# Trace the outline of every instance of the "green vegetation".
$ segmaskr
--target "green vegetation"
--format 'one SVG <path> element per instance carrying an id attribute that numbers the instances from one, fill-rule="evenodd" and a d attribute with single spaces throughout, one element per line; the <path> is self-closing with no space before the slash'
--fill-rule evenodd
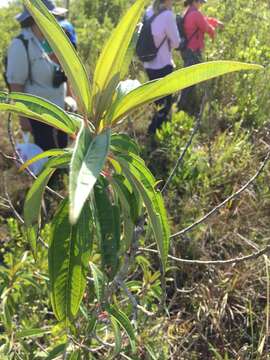
<path id="1" fill-rule="evenodd" d="M 267 125 L 269 110 L 269 71 L 267 65 L 270 49 L 266 43 L 270 10 L 266 2 L 260 1 L 260 13 L 256 1 L 209 2 L 208 13 L 218 17 L 227 25 L 214 44 L 208 43 L 207 58 L 216 61 L 194 67 L 198 81 L 213 79 L 200 87 L 206 94 L 206 102 L 199 128 L 180 165 L 162 197 L 156 179 L 167 179 L 195 127 L 194 120 L 183 113 L 173 114 L 172 122 L 164 125 L 157 135 L 157 148 L 153 151 L 145 136 L 146 123 L 151 115 L 151 108 L 144 105 L 165 94 L 178 91 L 190 83 L 190 69 L 176 71 L 167 86 L 162 81 L 144 85 L 127 94 L 122 94 L 116 89 L 119 81 L 127 76 L 129 58 L 126 53 L 136 25 L 141 15 L 145 1 L 139 0 L 131 7 L 124 1 L 76 1 L 71 4 L 71 18 L 77 27 L 80 39 L 79 58 L 40 1 L 26 1 L 26 4 L 50 41 L 72 83 L 79 99 L 82 117 L 69 114 L 40 99 L 16 93 L 8 94 L 1 92 L 0 110 L 31 116 L 37 120 L 49 123 L 76 137 L 75 149 L 52 152 L 46 167 L 26 195 L 19 198 L 11 191 L 11 201 L 22 210 L 25 226 L 13 218 L 8 195 L 10 185 L 1 190 L 2 261 L 0 287 L 2 316 L 1 320 L 0 359 L 209 359 L 266 359 L 269 351 L 269 262 L 267 254 L 257 260 L 226 265 L 187 264 L 168 258 L 168 252 L 181 259 L 223 260 L 241 256 L 265 247 L 269 238 L 269 211 L 268 168 L 238 197 L 233 199 L 206 221 L 180 236 L 173 237 L 169 245 L 169 234 L 185 228 L 223 201 L 255 174 L 266 152 L 269 139 Z M 63 202 L 46 192 L 45 188 L 54 171 L 63 167 L 70 167 L 70 176 L 63 179 L 70 184 L 61 191 Z M 2 39 L 2 52 L 18 28 L 10 19 L 17 11 L 16 4 L 0 11 L 2 32 L 7 36 Z M 237 61 L 266 65 L 265 71 L 232 74 L 213 80 L 217 76 L 243 69 L 250 70 L 257 68 Z M 146 79 L 136 62 L 129 69 L 131 75 Z M 12 177 L 10 167 L 1 163 L 7 180 Z M 12 153 L 6 140 L 0 148 L 5 153 Z M 250 19 L 256 17 L 256 35 Z M 2 129 L 7 127 L 3 116 Z M 141 148 L 144 160 L 138 156 Z M 155 177 L 151 174 L 146 165 L 150 167 Z M 119 122 L 128 116 L 127 122 Z M 41 201 L 45 190 L 45 202 Z"/>

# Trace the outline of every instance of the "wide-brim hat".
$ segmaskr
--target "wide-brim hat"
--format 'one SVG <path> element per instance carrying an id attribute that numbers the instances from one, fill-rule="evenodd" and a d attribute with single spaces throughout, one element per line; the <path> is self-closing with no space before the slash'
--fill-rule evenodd
<path id="1" fill-rule="evenodd" d="M 42 1 L 44 4 L 53 15 L 58 16 L 64 16 L 67 14 L 68 10 L 68 9 L 61 7 L 56 6 L 55 2 L 52 0 L 42 0 Z M 24 9 L 24 10 L 16 16 L 16 20 L 21 23 L 22 22 L 26 20 L 27 18 L 31 17 L 31 15 L 26 8 L 25 6 Z"/>

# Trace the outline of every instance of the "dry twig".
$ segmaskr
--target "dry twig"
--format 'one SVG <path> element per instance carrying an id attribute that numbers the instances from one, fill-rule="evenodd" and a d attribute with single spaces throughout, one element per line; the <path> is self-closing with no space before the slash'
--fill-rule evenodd
<path id="1" fill-rule="evenodd" d="M 258 178 L 264 169 L 269 159 L 270 155 L 270 151 L 268 151 L 261 165 L 255 175 L 244 185 L 236 192 L 231 195 L 221 203 L 201 218 L 189 226 L 171 236 L 171 238 L 174 238 L 182 235 L 192 230 L 199 225 L 204 222 L 211 216 L 218 211 L 223 207 L 229 202 L 240 195 L 243 192 Z"/>
<path id="2" fill-rule="evenodd" d="M 198 131 L 200 127 L 202 117 L 205 106 L 206 100 L 206 93 L 203 98 L 199 113 L 196 119 L 196 122 L 194 128 L 186 145 L 184 149 L 178 159 L 170 175 L 161 191 L 163 193 L 166 191 L 172 179 L 176 173 L 176 172 L 179 168 L 184 158 L 187 151 L 191 145 L 194 137 Z"/>
<path id="3" fill-rule="evenodd" d="M 246 256 L 225 260 L 192 260 L 179 258 L 169 255 L 168 254 L 168 258 L 174 261 L 182 264 L 201 265 L 222 265 L 237 264 L 248 261 L 257 259 L 258 258 L 270 252 L 270 245 L 267 245 L 266 247 L 261 250 L 258 251 Z M 142 248 L 141 247 L 137 250 L 150 253 L 158 254 L 158 250 Z"/>

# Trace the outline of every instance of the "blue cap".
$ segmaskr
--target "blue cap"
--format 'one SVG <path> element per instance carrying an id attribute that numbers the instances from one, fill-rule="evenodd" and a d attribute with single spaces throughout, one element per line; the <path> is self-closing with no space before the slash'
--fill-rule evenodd
<path id="1" fill-rule="evenodd" d="M 57 7 L 54 1 L 52 0 L 42 0 L 42 1 L 44 4 L 53 15 L 58 16 L 64 16 L 68 11 L 68 9 L 61 7 Z M 26 7 L 24 6 L 24 11 L 16 16 L 16 20 L 20 22 L 20 23 L 24 21 L 28 18 L 32 16 L 31 15 L 28 11 Z"/>
<path id="2" fill-rule="evenodd" d="M 68 20 L 64 19 L 59 21 L 59 25 L 63 28 L 70 40 L 72 44 L 76 47 L 77 45 L 77 36 L 75 30 L 73 26 Z"/>

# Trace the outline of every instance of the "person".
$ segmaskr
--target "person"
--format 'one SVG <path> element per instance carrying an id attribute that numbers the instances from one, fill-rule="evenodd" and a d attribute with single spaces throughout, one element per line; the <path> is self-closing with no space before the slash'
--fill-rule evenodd
<path id="1" fill-rule="evenodd" d="M 8 49 L 7 56 L 7 66 L 6 75 L 10 91 L 16 91 L 23 92 L 41 97 L 57 105 L 63 109 L 65 105 L 65 99 L 67 92 L 67 79 L 57 60 L 57 59 L 51 48 L 29 12 L 24 8 L 23 12 L 17 15 L 16 18 L 19 22 L 21 26 L 21 33 L 19 37 L 13 39 Z M 28 118 L 20 118 L 22 131 L 31 131 L 36 145 L 37 145 L 44 151 L 57 147 L 63 148 L 67 146 L 68 139 L 66 134 L 50 126 Z M 42 1 L 54 16 L 64 15 L 68 9 L 57 7 L 52 0 L 42 0 Z M 27 40 L 27 46 L 24 44 Z"/>
<path id="2" fill-rule="evenodd" d="M 164 77 L 173 72 L 174 66 L 172 55 L 172 50 L 179 47 L 180 42 L 180 38 L 176 23 L 175 15 L 172 10 L 173 2 L 172 0 L 155 0 L 151 6 L 146 11 L 145 17 L 148 18 L 155 17 L 151 24 L 152 33 L 156 47 L 159 48 L 157 55 L 154 60 L 148 62 L 144 62 L 144 67 L 150 81 L 153 80 Z M 172 96 L 170 95 L 155 102 L 157 108 L 151 123 L 148 129 L 148 134 L 155 134 L 156 130 L 160 128 L 165 120 L 167 122 L 172 105 Z"/>
<path id="3" fill-rule="evenodd" d="M 215 36 L 215 30 L 218 26 L 223 28 L 223 23 L 216 19 L 207 17 L 202 14 L 200 10 L 202 5 L 208 1 L 206 0 L 185 0 L 184 5 L 186 9 L 183 16 L 184 20 L 184 30 L 187 40 L 187 44 L 185 49 L 181 51 L 182 59 L 183 57 L 184 67 L 188 67 L 202 62 L 202 52 L 204 48 L 204 39 L 206 32 L 213 40 Z M 200 102 L 198 99 L 195 86 L 192 86 L 183 90 L 177 105 L 178 111 L 182 110 L 186 112 L 190 115 L 197 115 L 200 110 Z"/>

